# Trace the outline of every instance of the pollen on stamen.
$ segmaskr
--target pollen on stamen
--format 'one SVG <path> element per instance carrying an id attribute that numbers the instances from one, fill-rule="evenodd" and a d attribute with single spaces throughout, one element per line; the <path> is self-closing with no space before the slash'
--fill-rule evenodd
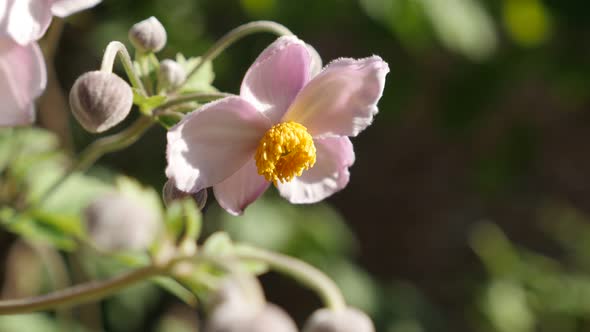
<path id="1" fill-rule="evenodd" d="M 271 181 L 276 185 L 279 181 L 284 183 L 290 181 L 296 176 L 301 176 L 304 170 L 308 170 L 315 164 L 316 158 L 316 150 L 312 136 L 308 133 L 307 128 L 298 123 L 290 121 L 278 124 L 269 129 L 260 141 L 255 154 L 255 159 L 257 168 L 260 175 L 264 176 L 267 181 Z"/>

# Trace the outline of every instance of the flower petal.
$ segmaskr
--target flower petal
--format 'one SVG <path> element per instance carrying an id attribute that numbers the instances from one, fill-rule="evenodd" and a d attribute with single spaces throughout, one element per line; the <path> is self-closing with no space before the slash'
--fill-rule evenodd
<path id="1" fill-rule="evenodd" d="M 310 75 L 312 79 L 314 77 L 321 72 L 323 65 L 323 61 L 321 57 L 317 51 L 312 45 L 308 44 L 306 44 L 307 47 L 312 59 L 310 67 Z"/>
<path id="2" fill-rule="evenodd" d="M 305 43 L 294 36 L 285 36 L 279 38 L 262 52 L 247 72 L 241 86 L 241 96 L 251 102 L 275 123 L 280 119 L 301 89 L 310 80 L 311 63 L 312 59 Z"/>
<path id="3" fill-rule="evenodd" d="M 178 188 L 182 191 L 193 193 L 210 186 L 216 185 L 237 171 L 248 161 L 252 158 L 259 141 L 267 129 L 271 126 L 270 121 L 247 101 L 240 97 L 228 97 L 208 104 L 188 115 L 167 133 L 167 162 L 166 175 L 175 181 Z"/>
<path id="4" fill-rule="evenodd" d="M 3 8 L 0 12 L 0 37 L 8 37 L 15 41 L 21 45 L 26 45 L 41 38 L 47 29 L 51 21 L 52 15 L 50 7 L 50 0 L 3 0 L 4 4 L 0 4 Z"/>
<path id="5" fill-rule="evenodd" d="M 371 124 L 373 117 L 378 111 L 376 104 L 381 97 L 384 87 L 385 77 L 389 70 L 388 64 L 376 55 L 368 58 L 358 60 L 350 59 L 342 59 L 336 60 L 327 65 L 324 70 L 308 83 L 295 100 L 284 117 L 284 121 L 295 121 L 305 126 L 314 137 L 327 136 L 355 136 Z"/>
<path id="6" fill-rule="evenodd" d="M 35 119 L 34 110 L 34 100 L 41 95 L 46 85 L 46 70 L 43 57 L 38 45 L 34 43 L 27 46 L 21 46 L 15 43 L 11 42 L 9 43 L 3 43 L 0 49 L 0 126 L 9 126 L 24 125 L 32 123 Z"/>
<path id="7" fill-rule="evenodd" d="M 281 195 L 292 203 L 299 204 L 314 203 L 322 200 L 342 189 L 348 184 L 349 178 L 349 173 L 348 169 L 354 162 L 355 156 L 352 144 L 348 137 L 327 137 L 314 140 L 317 152 L 317 158 L 316 163 L 311 169 L 306 171 L 300 176 L 287 183 L 278 183 L 278 188 Z"/>
<path id="8" fill-rule="evenodd" d="M 79 11 L 90 8 L 96 5 L 102 1 L 100 0 L 54 0 L 51 8 L 52 14 L 59 17 L 63 17 L 71 15 Z"/>
<path id="9" fill-rule="evenodd" d="M 264 177 L 258 174 L 254 158 L 252 158 L 239 170 L 231 176 L 213 187 L 214 194 L 220 206 L 233 215 L 241 215 L 246 207 L 252 203 L 266 191 L 270 184 Z"/>

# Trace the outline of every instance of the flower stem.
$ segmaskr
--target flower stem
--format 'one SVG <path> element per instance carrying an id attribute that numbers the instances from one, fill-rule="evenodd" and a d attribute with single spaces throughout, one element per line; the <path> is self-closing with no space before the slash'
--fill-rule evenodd
<path id="1" fill-rule="evenodd" d="M 207 102 L 219 99 L 226 97 L 233 96 L 233 94 L 225 93 L 190 93 L 188 94 L 184 94 L 177 97 L 171 99 L 161 105 L 155 110 L 154 115 L 171 107 L 181 104 L 194 101 L 195 102 Z"/>
<path id="2" fill-rule="evenodd" d="M 309 264 L 297 259 L 285 255 L 245 245 L 238 251 L 237 256 L 242 259 L 249 259 L 267 263 L 270 267 L 278 272 L 288 275 L 316 292 L 322 299 L 325 306 L 334 310 L 339 310 L 345 308 L 346 304 L 343 296 L 340 290 L 333 281 L 322 272 Z"/>
<path id="3" fill-rule="evenodd" d="M 146 267 L 140 268 L 116 277 L 107 280 L 91 282 L 54 292 L 49 294 L 36 297 L 21 299 L 0 301 L 0 315 L 18 314 L 45 310 L 71 306 L 101 299 L 135 283 L 158 275 L 166 271 L 161 268 L 151 265 Z"/>
<path id="4" fill-rule="evenodd" d="M 260 32 L 267 32 L 275 34 L 279 36 L 290 35 L 294 34 L 286 27 L 278 23 L 270 21 L 254 21 L 237 27 L 230 31 L 221 38 L 210 48 L 202 55 L 200 61 L 197 65 L 187 76 L 185 82 L 201 68 L 205 63 L 214 59 L 232 44 L 238 40 L 248 35 Z"/>
<path id="5" fill-rule="evenodd" d="M 87 170 L 91 166 L 102 156 L 107 153 L 119 150 L 129 146 L 135 142 L 151 127 L 154 122 L 151 118 L 142 116 L 131 125 L 124 130 L 118 133 L 98 139 L 91 144 L 84 150 L 80 154 L 74 163 L 65 171 L 64 175 L 47 189 L 40 200 L 36 205 L 40 205 L 45 200 L 71 176 L 74 172 Z"/>
<path id="6" fill-rule="evenodd" d="M 155 122 L 149 117 L 141 116 L 131 125 L 121 132 L 101 138 L 95 141 L 84 150 L 80 155 L 75 164 L 71 167 L 71 171 L 84 171 L 89 168 L 92 164 L 102 156 L 107 153 L 123 149 L 135 143 L 151 126 Z"/>
<path id="7" fill-rule="evenodd" d="M 109 72 L 113 71 L 114 62 L 117 55 L 118 55 L 123 65 L 125 71 L 129 79 L 132 86 L 138 90 L 145 96 L 148 95 L 139 75 L 136 72 L 133 63 L 129 54 L 127 50 L 121 42 L 113 41 L 108 44 L 103 57 L 101 67 L 101 71 Z"/>

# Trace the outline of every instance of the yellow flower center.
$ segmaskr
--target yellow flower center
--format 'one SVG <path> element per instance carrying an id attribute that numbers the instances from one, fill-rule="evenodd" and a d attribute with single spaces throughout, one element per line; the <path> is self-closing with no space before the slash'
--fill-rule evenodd
<path id="1" fill-rule="evenodd" d="M 312 137 L 308 132 L 306 127 L 298 123 L 289 121 L 275 125 L 267 131 L 260 141 L 255 154 L 255 159 L 257 168 L 260 175 L 264 176 L 267 181 L 271 181 L 276 185 L 278 181 L 285 182 L 289 182 L 296 176 L 301 176 L 303 171 L 309 169 L 315 164 L 316 158 L 316 149 Z"/>

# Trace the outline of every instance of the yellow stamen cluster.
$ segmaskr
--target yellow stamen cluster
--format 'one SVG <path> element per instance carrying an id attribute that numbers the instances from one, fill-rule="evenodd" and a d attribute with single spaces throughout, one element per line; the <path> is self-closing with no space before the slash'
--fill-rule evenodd
<path id="1" fill-rule="evenodd" d="M 267 181 L 271 181 L 276 185 L 278 181 L 285 182 L 289 182 L 296 176 L 301 176 L 303 171 L 309 169 L 315 164 L 316 158 L 316 149 L 312 137 L 308 132 L 306 127 L 296 122 L 285 122 L 273 126 L 268 130 L 260 141 L 255 154 L 255 159 L 257 168 L 260 175 L 264 176 Z"/>

